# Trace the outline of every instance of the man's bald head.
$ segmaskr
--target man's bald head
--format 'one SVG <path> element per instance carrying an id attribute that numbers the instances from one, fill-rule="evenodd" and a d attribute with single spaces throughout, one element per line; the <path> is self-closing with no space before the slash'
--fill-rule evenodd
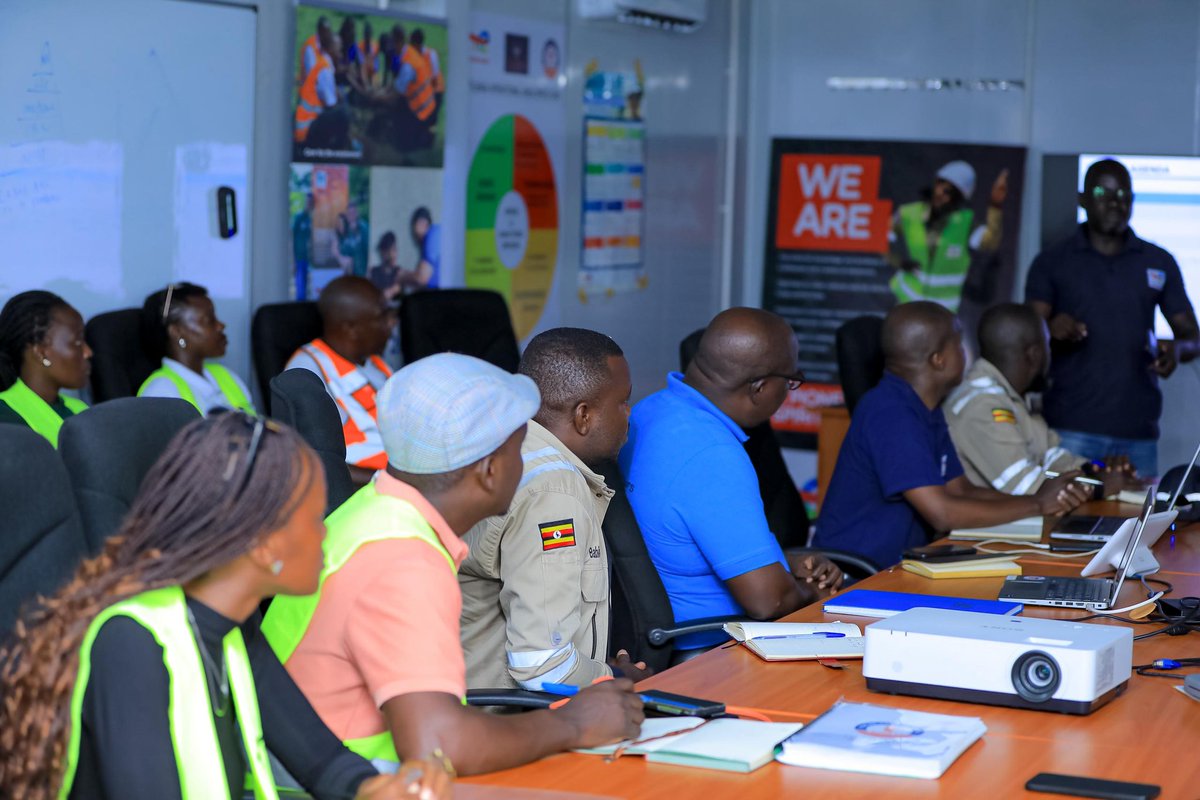
<path id="1" fill-rule="evenodd" d="M 925 366 L 934 354 L 942 351 L 950 340 L 960 334 L 957 317 L 941 305 L 926 301 L 903 303 L 895 307 L 885 317 L 882 332 L 882 344 L 885 366 L 888 370 L 904 377 L 910 377 Z"/>
<path id="2" fill-rule="evenodd" d="M 383 298 L 381 291 L 367 279 L 359 276 L 342 276 L 329 283 L 322 291 L 318 301 L 318 309 L 326 328 L 335 325 L 351 323 L 378 315 Z"/>
<path id="3" fill-rule="evenodd" d="M 323 339 L 346 359 L 362 364 L 368 356 L 382 354 L 395 325 L 395 315 L 389 309 L 383 293 L 366 278 L 355 276 L 342 276 L 329 283 L 322 291 L 318 301 L 318 309 L 322 319 Z"/>
<path id="4" fill-rule="evenodd" d="M 1046 336 L 1043 319 L 1031 306 L 1013 303 L 1004 303 L 993 306 L 985 311 L 980 321 L 978 333 L 981 357 L 998 366 L 1004 366 L 1020 356 L 1026 347 L 1043 344 Z"/>
<path id="5" fill-rule="evenodd" d="M 715 384 L 727 387 L 735 387 L 767 374 L 780 371 L 789 375 L 796 371 L 794 333 L 789 324 L 780 316 L 761 309 L 737 307 L 719 313 L 710 323 L 700 341 L 697 354 L 689 369 L 689 374 L 696 369 Z"/>

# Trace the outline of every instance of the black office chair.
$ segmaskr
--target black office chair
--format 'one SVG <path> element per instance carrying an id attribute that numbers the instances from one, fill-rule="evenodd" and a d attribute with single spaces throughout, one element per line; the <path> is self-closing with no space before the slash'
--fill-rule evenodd
<path id="1" fill-rule="evenodd" d="M 326 514 L 330 513 L 344 502 L 355 490 L 346 462 L 345 441 L 338 410 L 320 378 L 306 369 L 291 369 L 282 372 L 270 380 L 271 405 L 274 418 L 294 428 L 316 452 L 324 467 L 327 490 Z"/>
<path id="2" fill-rule="evenodd" d="M 89 320 L 85 327 L 85 340 L 93 351 L 90 379 L 93 403 L 98 403 L 117 398 L 135 396 L 142 384 L 161 363 L 149 354 L 144 347 L 141 309 L 132 308 L 101 313 Z"/>
<path id="3" fill-rule="evenodd" d="M 45 438 L 21 425 L 0 425 L 0 508 L 4 508 L 5 522 L 0 528 L 0 640 L 10 631 L 23 605 L 38 595 L 51 595 L 69 580 L 86 554 L 84 533 L 67 472 L 59 456 Z"/>
<path id="4" fill-rule="evenodd" d="M 487 290 L 467 289 L 442 289 L 417 292 L 404 298 L 400 306 L 399 322 L 401 351 L 406 364 L 435 353 L 452 352 L 475 356 L 510 372 L 516 372 L 521 357 L 507 304 L 499 293 Z"/>
<path id="5" fill-rule="evenodd" d="M 199 417 L 196 408 L 186 401 L 173 398 L 132 397 L 113 400 L 96 406 L 65 421 L 60 433 L 59 452 L 68 472 L 81 516 L 88 549 L 91 554 L 98 553 L 106 539 L 116 532 L 129 509 L 145 477 L 177 432 Z"/>
<path id="6" fill-rule="evenodd" d="M 804 504 L 788 471 L 777 436 L 768 421 L 745 431 L 749 437 L 744 446 L 755 469 L 769 527 L 783 548 L 803 546 L 807 543 L 810 522 Z M 680 342 L 681 371 L 685 372 L 698 350 L 700 341 L 705 329 L 701 328 L 689 335 Z"/>
<path id="7" fill-rule="evenodd" d="M 849 320 L 837 329 L 835 336 L 838 367 L 846 406 L 851 415 L 862 396 L 879 382 L 883 375 L 884 363 L 881 339 L 883 320 L 880 316 L 866 315 Z"/>
<path id="8" fill-rule="evenodd" d="M 262 305 L 258 308 L 253 317 L 251 331 L 251 344 L 256 376 L 266 413 L 272 414 L 270 380 L 283 372 L 287 362 L 299 347 L 321 336 L 322 325 L 316 302 L 300 301 Z"/>

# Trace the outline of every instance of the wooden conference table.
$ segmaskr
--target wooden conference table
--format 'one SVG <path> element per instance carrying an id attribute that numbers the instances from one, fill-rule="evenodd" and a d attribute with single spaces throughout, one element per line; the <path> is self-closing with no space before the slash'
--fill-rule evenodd
<path id="1" fill-rule="evenodd" d="M 714 650 L 642 682 L 638 688 L 653 688 L 759 709 L 775 720 L 809 722 L 839 699 L 983 718 L 989 731 L 936 781 L 878 776 L 770 764 L 747 775 L 645 762 L 638 756 L 625 756 L 610 764 L 598 756 L 563 753 L 523 767 L 469 779 L 464 783 L 629 798 L 702 799 L 795 797 L 878 798 L 974 798 L 1049 797 L 1024 791 L 1024 783 L 1038 772 L 1053 772 L 1162 785 L 1162 798 L 1200 798 L 1200 761 L 1195 752 L 1200 739 L 1200 704 L 1175 690 L 1180 681 L 1132 675 L 1124 694 L 1087 717 L 868 692 L 859 661 L 845 661 L 841 671 L 812 662 L 763 662 L 741 646 Z M 1200 596 L 1200 525 L 1162 538 L 1153 550 L 1163 568 L 1155 577 L 1174 584 L 1173 597 Z M 995 599 L 1002 578 L 930 580 L 894 567 L 857 584 L 861 588 Z M 1133 643 L 1135 665 L 1160 658 L 1200 657 L 1200 637 L 1193 633 L 1182 637 L 1160 636 Z M 1026 574 L 1077 574 L 1087 558 L 1059 559 L 1030 554 L 1021 558 Z M 832 621 L 837 618 L 868 625 L 872 619 L 825 616 L 819 602 L 788 616 L 787 621 Z M 1089 612 L 1028 607 L 1024 615 L 1073 619 Z M 1120 608 L 1145 598 L 1144 587 L 1135 580 L 1121 589 Z M 1116 503 L 1092 504 L 1091 513 L 1115 513 Z M 1140 625 L 1135 636 L 1162 626 Z M 1136 516 L 1137 507 L 1122 505 L 1119 510 Z"/>

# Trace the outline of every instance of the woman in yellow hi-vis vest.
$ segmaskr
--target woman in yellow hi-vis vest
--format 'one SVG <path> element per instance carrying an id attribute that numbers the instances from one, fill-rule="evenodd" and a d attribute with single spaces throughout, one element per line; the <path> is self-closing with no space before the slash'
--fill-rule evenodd
<path id="1" fill-rule="evenodd" d="M 202 415 L 216 408 L 237 409 L 252 415 L 256 413 L 249 388 L 237 375 L 222 365 L 211 361 L 226 354 L 227 342 L 224 323 L 217 318 L 214 304 L 203 287 L 186 282 L 174 284 L 147 297 L 143 307 L 142 324 L 147 352 L 162 357 L 161 366 L 146 379 L 138 390 L 138 396 L 179 398 L 191 403 Z"/>
<path id="2" fill-rule="evenodd" d="M 57 448 L 59 429 L 65 419 L 88 408 L 81 400 L 60 393 L 63 389 L 82 390 L 88 379 L 92 352 L 84 340 L 84 324 L 81 315 L 59 296 L 46 291 L 29 291 L 13 296 L 0 311 L 0 422 L 25 425 L 46 438 Z"/>
<path id="3" fill-rule="evenodd" d="M 379 776 L 366 761 L 346 750 L 324 726 L 278 662 L 256 626 L 259 602 L 275 594 L 303 594 L 315 591 L 323 561 L 325 488 L 319 460 L 293 430 L 235 412 L 194 421 L 177 435 L 151 470 L 123 525 L 99 556 L 85 561 L 68 584 L 29 609 L 0 655 L 0 783 L 6 796 L 36 800 L 96 798 L 144 798 L 192 800 L 239 800 L 248 788 L 257 800 L 278 800 L 267 748 L 314 798 L 446 797 L 450 787 L 448 775 L 435 763 L 411 762 L 395 776 Z"/>

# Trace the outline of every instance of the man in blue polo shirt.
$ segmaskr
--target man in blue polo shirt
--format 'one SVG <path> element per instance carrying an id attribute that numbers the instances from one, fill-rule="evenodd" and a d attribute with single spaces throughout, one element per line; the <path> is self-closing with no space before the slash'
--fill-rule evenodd
<path id="1" fill-rule="evenodd" d="M 1031 266 L 1026 285 L 1026 301 L 1048 321 L 1054 350 L 1043 411 L 1048 423 L 1060 433 L 1062 447 L 1089 459 L 1103 459 L 1112 455 L 1127 455 L 1138 472 L 1146 478 L 1157 474 L 1158 421 L 1163 404 L 1157 378 L 1169 376 L 1179 362 L 1188 362 L 1197 355 L 1200 330 L 1175 259 L 1167 251 L 1137 237 L 1128 225 L 1132 212 L 1133 195 L 1129 172 L 1119 162 L 1108 159 L 1095 162 L 1087 171 L 1079 203 L 1087 213 L 1087 221 L 1071 238 L 1039 254 Z M 1154 335 L 1155 307 L 1162 308 L 1176 341 L 1157 341 Z"/>
<path id="2" fill-rule="evenodd" d="M 904 549 L 925 544 L 939 532 L 1005 523 L 1029 516 L 1064 513 L 1089 498 L 1075 478 L 1078 470 L 1046 482 L 1034 495 L 1014 496 L 971 484 L 964 475 L 940 407 L 943 400 L 962 380 L 965 364 L 960 323 L 956 317 L 937 303 L 922 301 L 897 306 L 886 316 L 881 336 L 886 370 L 880 384 L 864 395 L 857 406 L 823 502 L 813 545 L 856 552 L 883 569 L 898 562 Z"/>
<path id="3" fill-rule="evenodd" d="M 841 585 L 841 572 L 826 559 L 810 555 L 789 562 L 767 524 L 756 473 L 743 445 L 747 438 L 744 429 L 766 422 L 803 378 L 797 367 L 798 347 L 790 326 L 779 316 L 759 309 L 733 308 L 718 314 L 707 328 L 686 374 L 670 373 L 667 387 L 641 401 L 631 412 L 628 441 L 619 457 L 629 500 L 678 621 L 725 615 L 748 615 L 757 619 L 776 619 L 811 602 Z M 679 637 L 677 649 L 693 649 L 715 644 L 726 638 L 720 631 Z"/>

